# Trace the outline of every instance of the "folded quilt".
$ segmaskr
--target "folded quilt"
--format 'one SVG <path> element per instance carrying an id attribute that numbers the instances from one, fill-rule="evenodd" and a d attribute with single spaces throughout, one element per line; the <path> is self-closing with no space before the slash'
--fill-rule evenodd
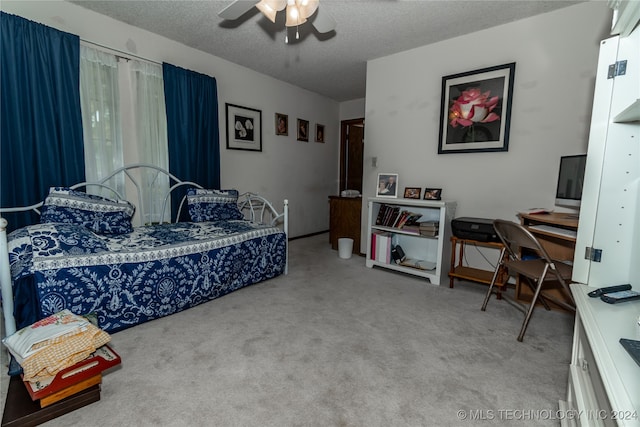
<path id="1" fill-rule="evenodd" d="M 82 317 L 75 315 L 68 310 L 64 310 L 53 315 L 47 317 L 5 338 L 3 342 L 22 367 L 25 381 L 36 381 L 53 376 L 63 369 L 71 366 L 87 358 L 100 347 L 110 341 L 109 335 Z"/>

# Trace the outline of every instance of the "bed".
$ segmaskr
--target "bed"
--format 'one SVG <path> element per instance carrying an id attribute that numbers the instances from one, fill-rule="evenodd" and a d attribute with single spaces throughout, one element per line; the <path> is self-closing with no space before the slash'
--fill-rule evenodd
<path id="1" fill-rule="evenodd" d="M 0 219 L 0 282 L 7 335 L 44 317 L 65 309 L 81 315 L 92 313 L 97 317 L 100 327 L 108 332 L 114 332 L 181 311 L 222 296 L 246 286 L 270 279 L 287 272 L 288 202 L 284 201 L 282 212 L 278 212 L 267 199 L 252 193 L 239 194 L 234 190 L 210 190 L 191 182 L 183 182 L 162 169 L 149 165 L 131 165 L 120 169 L 98 183 L 83 183 L 67 188 L 53 188 L 43 202 L 33 206 L 0 210 L 6 212 L 37 210 L 42 221 L 6 234 L 6 220 Z M 169 188 L 163 196 L 162 211 L 166 210 L 178 189 L 187 190 L 174 221 L 143 225 L 145 214 L 140 182 L 162 181 L 156 177 L 168 178 Z M 108 184 L 119 174 L 124 174 L 126 192 L 136 194 L 138 203 L 134 205 Z M 93 186 L 113 192 L 116 197 L 93 196 L 79 190 Z M 190 221 L 178 222 L 184 208 L 188 210 Z M 91 213 L 90 218 L 83 215 L 86 205 Z"/>

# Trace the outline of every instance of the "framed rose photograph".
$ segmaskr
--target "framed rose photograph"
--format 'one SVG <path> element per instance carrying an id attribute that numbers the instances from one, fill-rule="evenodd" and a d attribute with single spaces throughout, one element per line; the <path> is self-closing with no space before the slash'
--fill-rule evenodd
<path id="1" fill-rule="evenodd" d="M 309 121 L 301 119 L 297 119 L 297 140 L 300 141 L 304 141 L 308 142 L 309 140 Z"/>
<path id="2" fill-rule="evenodd" d="M 441 200 L 442 189 L 426 188 L 425 189 L 423 200 Z"/>
<path id="3" fill-rule="evenodd" d="M 405 187 L 404 194 L 404 198 L 415 199 L 420 199 L 421 192 L 421 188 L 419 187 Z"/>
<path id="4" fill-rule="evenodd" d="M 438 154 L 455 153 L 509 151 L 508 147 L 515 66 L 515 62 L 502 65 L 446 76 L 442 78 L 442 89 L 439 145 Z"/>
<path id="5" fill-rule="evenodd" d="M 383 173 L 379 173 L 378 175 L 376 197 L 391 197 L 396 198 L 398 191 L 398 174 Z"/>
<path id="6" fill-rule="evenodd" d="M 279 113 L 275 113 L 275 133 L 276 135 L 280 135 L 287 136 L 288 134 L 288 115 Z"/>

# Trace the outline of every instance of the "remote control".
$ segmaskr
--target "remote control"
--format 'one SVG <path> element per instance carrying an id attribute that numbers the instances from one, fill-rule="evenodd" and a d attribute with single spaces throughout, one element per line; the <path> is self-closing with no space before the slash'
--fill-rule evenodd
<path id="1" fill-rule="evenodd" d="M 620 338 L 619 342 L 625 349 L 637 364 L 640 366 L 640 341 L 622 338 Z"/>
<path id="2" fill-rule="evenodd" d="M 629 290 L 632 288 L 630 284 L 626 284 L 622 285 L 618 285 L 609 287 L 605 287 L 597 289 L 588 293 L 588 296 L 594 298 L 594 297 L 598 297 L 606 293 L 610 293 L 615 292 Z"/>

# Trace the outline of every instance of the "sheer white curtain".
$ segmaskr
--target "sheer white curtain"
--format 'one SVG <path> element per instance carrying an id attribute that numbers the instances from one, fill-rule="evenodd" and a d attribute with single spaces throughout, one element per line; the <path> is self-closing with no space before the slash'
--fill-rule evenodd
<path id="1" fill-rule="evenodd" d="M 129 61 L 135 128 L 135 135 L 138 151 L 139 162 L 155 165 L 168 171 L 169 167 L 167 136 L 167 124 L 165 107 L 164 90 L 161 65 L 135 60 Z M 145 216 L 144 223 L 158 222 L 162 220 L 170 221 L 170 200 L 167 200 L 167 212 L 162 213 L 164 198 L 168 192 L 170 184 L 168 176 L 164 174 L 151 172 L 141 177 L 143 189 L 143 200 Z"/>
<path id="2" fill-rule="evenodd" d="M 161 65 L 137 60 L 120 58 L 113 54 L 81 44 L 80 90 L 84 137 L 86 176 L 87 181 L 98 181 L 125 164 L 141 163 L 150 164 L 168 170 L 167 126 Z M 170 221 L 170 200 L 167 201 L 168 210 L 163 219 L 162 209 L 170 184 L 168 176 L 161 173 L 151 172 L 137 177 L 141 184 L 141 195 L 131 194 L 132 199 L 142 202 L 137 214 L 144 213 L 143 223 Z M 108 183 L 124 197 L 130 188 L 125 188 L 124 175 L 119 175 L 118 180 Z M 100 192 L 89 187 L 88 191 Z M 114 195 L 105 194 L 108 198 Z"/>
<path id="3" fill-rule="evenodd" d="M 124 164 L 120 115 L 120 104 L 118 84 L 118 62 L 116 56 L 84 45 L 80 45 L 80 91 L 84 138 L 86 181 L 96 181 L 104 177 Z M 124 180 L 120 178 L 119 182 L 109 183 L 124 197 Z M 87 191 L 98 191 L 94 188 L 88 188 Z M 106 197 L 113 197 L 112 193 Z"/>

